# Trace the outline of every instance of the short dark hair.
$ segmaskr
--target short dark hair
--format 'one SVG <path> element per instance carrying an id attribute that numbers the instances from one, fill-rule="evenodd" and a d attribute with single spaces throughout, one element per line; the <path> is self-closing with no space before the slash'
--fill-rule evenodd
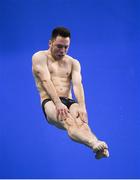
<path id="1" fill-rule="evenodd" d="M 51 39 L 55 39 L 57 36 L 61 36 L 65 38 L 65 37 L 69 37 L 70 38 L 71 37 L 71 33 L 70 32 L 67 28 L 63 27 L 55 27 L 57 28 L 53 29 L 51 37 Z"/>

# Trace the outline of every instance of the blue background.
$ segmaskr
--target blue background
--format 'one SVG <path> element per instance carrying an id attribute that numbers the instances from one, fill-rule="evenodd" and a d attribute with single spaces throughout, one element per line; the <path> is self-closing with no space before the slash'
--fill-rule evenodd
<path id="1" fill-rule="evenodd" d="M 0 78 L 1 82 L 0 93 L 0 178 L 140 178 L 140 143 L 139 139 L 140 133 L 140 58 L 140 0 L 69 0 L 0 0 Z M 90 126 L 97 136 L 105 141 L 109 144 L 110 152 L 110 158 L 97 161 L 94 157 L 92 151 L 83 145 L 74 142 L 69 139 L 66 132 L 47 124 L 41 109 L 39 97 L 34 81 L 31 70 L 31 57 L 34 52 L 48 48 L 48 43 L 52 29 L 57 26 L 66 26 L 71 30 L 72 36 L 69 54 L 81 62 L 84 87 Z"/>

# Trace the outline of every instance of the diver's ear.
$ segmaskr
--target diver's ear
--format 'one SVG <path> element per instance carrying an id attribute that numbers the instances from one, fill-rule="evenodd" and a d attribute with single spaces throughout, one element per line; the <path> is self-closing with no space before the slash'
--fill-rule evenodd
<path id="1" fill-rule="evenodd" d="M 52 43 L 51 39 L 50 41 L 49 39 L 49 45 L 48 43 L 49 47 L 50 47 Z"/>

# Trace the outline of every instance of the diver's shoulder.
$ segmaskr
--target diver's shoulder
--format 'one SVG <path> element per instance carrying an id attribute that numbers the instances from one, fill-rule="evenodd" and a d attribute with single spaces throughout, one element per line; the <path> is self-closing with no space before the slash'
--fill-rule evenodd
<path id="1" fill-rule="evenodd" d="M 79 63 L 79 60 L 71 56 L 67 55 L 66 54 L 67 59 L 71 61 L 72 63 L 76 63 L 74 62 Z"/>
<path id="2" fill-rule="evenodd" d="M 32 59 L 33 63 L 34 61 L 38 61 L 42 59 L 46 59 L 47 57 L 48 51 L 46 50 L 41 50 L 36 52 L 32 55 Z"/>
<path id="3" fill-rule="evenodd" d="M 43 50 L 41 51 L 35 52 L 32 56 L 32 64 L 34 65 L 45 64 L 47 59 L 47 51 Z"/>
<path id="4" fill-rule="evenodd" d="M 42 50 L 35 52 L 32 56 L 32 58 L 36 58 L 40 57 L 45 56 L 48 54 L 48 50 Z"/>

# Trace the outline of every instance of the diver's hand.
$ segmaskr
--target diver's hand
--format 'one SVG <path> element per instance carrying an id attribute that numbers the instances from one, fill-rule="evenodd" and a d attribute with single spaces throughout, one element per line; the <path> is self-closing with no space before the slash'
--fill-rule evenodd
<path id="1" fill-rule="evenodd" d="M 66 106 L 62 103 L 60 102 L 56 104 L 57 118 L 58 120 L 62 120 L 61 121 L 66 119 L 68 115 L 69 111 L 67 107 L 68 106 Z"/>

